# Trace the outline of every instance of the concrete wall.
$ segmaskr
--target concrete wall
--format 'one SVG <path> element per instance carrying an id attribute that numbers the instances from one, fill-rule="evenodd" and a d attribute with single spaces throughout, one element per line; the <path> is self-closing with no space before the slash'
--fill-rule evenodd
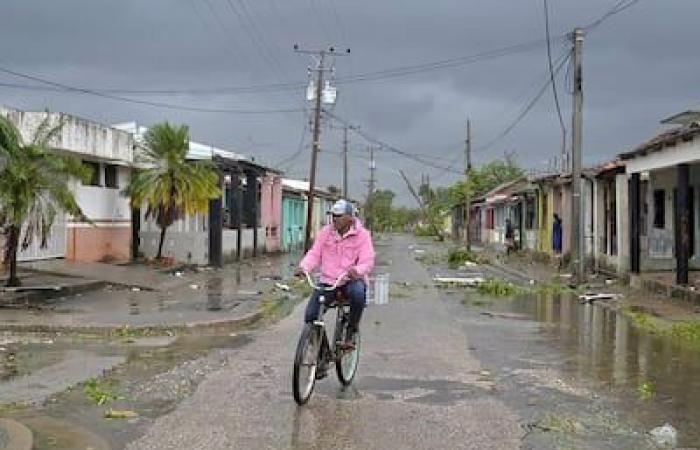
<path id="1" fill-rule="evenodd" d="M 40 249 L 38 243 L 18 255 L 23 261 L 48 257 L 65 257 L 72 260 L 83 261 L 124 260 L 130 258 L 131 232 L 131 211 L 128 200 L 119 193 L 129 182 L 134 157 L 133 150 L 134 141 L 131 134 L 94 122 L 61 113 L 27 112 L 0 107 L 0 114 L 8 118 L 17 126 L 25 142 L 33 140 L 42 123 L 47 120 L 48 130 L 62 123 L 62 127 L 49 144 L 55 151 L 99 163 L 99 186 L 84 186 L 77 181 L 70 185 L 82 210 L 92 223 L 76 221 L 70 218 L 57 220 L 47 249 Z M 117 170 L 118 188 L 104 188 L 104 168 L 106 163 L 118 165 Z"/>
<path id="2" fill-rule="evenodd" d="M 70 260 L 84 262 L 104 262 L 127 261 L 131 259 L 131 247 L 132 231 L 129 223 L 125 226 L 96 224 L 91 226 L 69 226 L 67 238 L 67 252 L 66 257 Z"/>
<path id="3" fill-rule="evenodd" d="M 617 236 L 617 250 L 618 254 L 617 261 L 617 270 L 619 275 L 623 276 L 629 274 L 630 262 L 630 225 L 629 220 L 630 216 L 629 209 L 629 186 L 627 174 L 620 174 L 615 177 L 616 206 Z"/>
<path id="4" fill-rule="evenodd" d="M 131 169 L 127 167 L 117 167 L 118 183 L 118 188 L 108 188 L 104 187 L 104 163 L 100 163 L 100 168 L 101 186 L 86 186 L 76 182 L 73 187 L 78 202 L 85 215 L 92 221 L 131 221 L 131 210 L 128 198 L 121 195 L 121 190 L 127 186 L 130 180 Z"/>
<path id="5" fill-rule="evenodd" d="M 278 252 L 281 248 L 282 195 L 281 177 L 271 175 L 263 177 L 261 185 L 261 226 L 266 232 L 261 236 L 265 241 L 265 247 L 268 252 Z"/>
<path id="6" fill-rule="evenodd" d="M 88 155 L 98 158 L 123 161 L 130 163 L 134 161 L 133 152 L 134 141 L 131 134 L 94 122 L 61 113 L 48 113 L 48 125 L 53 128 L 63 121 L 62 129 L 50 143 L 51 147 L 82 155 Z M 38 128 L 47 117 L 47 112 L 27 112 L 0 107 L 0 115 L 7 117 L 18 127 L 25 142 L 29 142 L 33 139 Z"/>
<path id="7" fill-rule="evenodd" d="M 238 231 L 234 229 L 223 229 L 223 254 L 225 262 L 231 262 L 236 260 L 237 256 L 237 245 Z M 253 228 L 249 228 L 247 229 L 243 229 L 242 244 L 242 254 L 245 258 L 251 256 L 253 247 L 254 239 Z M 259 227 L 258 230 L 258 247 L 257 245 L 258 254 L 261 254 L 265 252 L 266 245 L 264 237 L 265 233 L 265 227 Z"/>
<path id="8" fill-rule="evenodd" d="M 646 219 L 647 235 L 640 238 L 640 263 L 642 271 L 668 271 L 675 270 L 676 265 L 675 256 L 675 245 L 674 190 L 677 186 L 677 169 L 673 167 L 649 172 L 649 178 L 645 201 L 648 206 L 648 213 Z M 689 263 L 691 268 L 700 270 L 700 163 L 690 166 L 690 186 L 694 189 L 695 235 L 695 254 L 691 258 Z M 665 211 L 664 229 L 654 227 L 655 206 L 654 201 L 654 191 L 664 189 Z"/>
<path id="9" fill-rule="evenodd" d="M 170 256 L 181 262 L 204 265 L 209 263 L 209 252 L 208 217 L 206 213 L 192 216 L 188 216 L 174 223 L 167 231 L 163 247 L 163 256 Z M 156 256 L 159 242 L 160 230 L 153 220 L 145 220 L 145 208 L 142 209 L 140 240 L 140 251 L 146 258 L 152 258 Z"/>

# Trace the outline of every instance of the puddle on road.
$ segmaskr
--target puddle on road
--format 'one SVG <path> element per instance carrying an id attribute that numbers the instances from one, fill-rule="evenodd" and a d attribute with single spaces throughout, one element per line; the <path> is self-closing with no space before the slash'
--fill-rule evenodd
<path id="1" fill-rule="evenodd" d="M 550 348 L 554 352 L 542 354 L 542 365 L 555 365 L 557 370 L 564 374 L 594 385 L 595 389 L 611 394 L 613 398 L 621 403 L 619 410 L 639 421 L 647 430 L 668 422 L 678 429 L 681 443 L 685 445 L 699 445 L 700 436 L 700 349 L 637 328 L 628 318 L 605 306 L 594 304 L 581 304 L 572 296 L 531 296 L 509 300 L 481 298 L 470 290 L 465 303 L 468 307 L 488 312 L 486 316 L 497 320 L 513 320 L 525 317 L 540 323 L 536 344 Z M 528 361 L 531 366 L 537 366 L 537 361 Z"/>

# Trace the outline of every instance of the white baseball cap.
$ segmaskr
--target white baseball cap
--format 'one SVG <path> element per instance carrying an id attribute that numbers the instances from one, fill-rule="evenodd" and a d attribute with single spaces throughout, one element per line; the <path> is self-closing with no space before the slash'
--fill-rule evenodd
<path id="1" fill-rule="evenodd" d="M 331 214 L 336 215 L 354 215 L 354 206 L 348 201 L 344 199 L 339 199 L 341 200 L 336 201 L 331 210 Z"/>

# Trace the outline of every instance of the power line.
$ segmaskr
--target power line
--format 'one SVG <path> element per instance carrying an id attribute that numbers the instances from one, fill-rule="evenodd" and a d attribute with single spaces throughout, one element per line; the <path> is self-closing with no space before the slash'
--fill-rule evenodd
<path id="1" fill-rule="evenodd" d="M 155 102 L 124 97 L 73 86 L 61 83 L 0 67 L 1 72 L 58 88 L 63 90 L 85 94 L 117 101 L 167 109 L 184 111 L 214 113 L 239 114 L 265 114 L 288 113 L 295 113 L 303 111 L 303 109 L 279 109 L 257 110 L 229 109 L 225 109 L 193 107 L 160 102 Z"/>
<path id="2" fill-rule="evenodd" d="M 320 28 L 328 42 L 331 43 L 331 37 L 325 24 L 323 18 L 321 13 L 320 15 L 319 9 L 316 4 L 314 0 L 309 0 L 310 9 L 317 19 L 319 23 Z"/>
<path id="3" fill-rule="evenodd" d="M 210 11 L 214 19 L 215 29 L 221 33 L 222 40 L 217 41 L 223 49 L 237 59 L 243 54 L 239 52 L 237 45 L 236 47 L 236 51 L 232 51 L 230 47 L 227 44 L 235 46 L 235 41 L 232 41 L 227 38 L 227 32 L 226 27 L 210 0 L 204 0 L 204 2 Z M 197 16 L 204 22 L 204 18 L 199 14 L 199 10 L 195 6 L 196 0 L 187 0 L 195 11 Z"/>
<path id="4" fill-rule="evenodd" d="M 450 59 L 441 60 L 420 64 L 399 67 L 336 78 L 336 84 L 346 84 L 387 79 L 454 67 L 486 61 L 529 51 L 545 43 L 545 40 L 537 40 Z M 94 87 L 85 89 L 106 94 L 139 95 L 167 95 L 230 94 L 265 93 L 281 92 L 291 90 L 303 89 L 308 85 L 304 80 L 295 82 L 281 82 L 266 84 L 256 84 L 244 86 L 217 86 L 213 87 L 156 89 L 114 89 Z M 33 90 L 38 88 L 33 86 L 13 85 L 8 83 L 1 86 Z M 564 36 L 554 38 L 554 40 L 563 40 Z"/>
<path id="5" fill-rule="evenodd" d="M 379 150 L 383 150 L 400 155 L 406 158 L 422 164 L 429 167 L 449 171 L 458 174 L 462 174 L 462 171 L 453 170 L 448 167 L 438 165 L 431 161 L 420 157 L 400 149 L 374 137 L 368 134 L 365 130 L 353 125 L 348 121 L 331 112 L 324 110 L 327 115 L 340 123 L 349 126 L 357 134 L 368 142 L 377 145 Z"/>
<path id="6" fill-rule="evenodd" d="M 275 166 L 278 167 L 285 165 L 290 164 L 298 158 L 302 153 L 304 149 L 305 140 L 308 129 L 308 123 L 305 116 L 305 123 L 302 132 L 297 150 L 290 156 L 278 162 Z"/>
<path id="7" fill-rule="evenodd" d="M 564 122 L 559 100 L 556 79 L 555 81 L 554 67 L 552 59 L 550 27 L 549 17 L 548 0 L 543 0 L 545 20 L 545 27 L 547 46 L 547 54 L 549 71 L 555 106 L 562 132 L 562 155 L 566 153 L 566 141 L 567 131 Z"/>
<path id="8" fill-rule="evenodd" d="M 490 148 L 510 133 L 528 114 L 547 90 L 552 80 L 548 77 L 547 81 L 537 93 L 534 98 L 530 101 L 512 123 L 511 123 L 493 139 L 487 144 L 475 150 L 476 151 L 484 151 Z M 560 59 L 555 69 L 555 75 L 559 73 L 564 66 L 568 61 L 571 55 L 571 51 L 567 51 Z"/>
<path id="9" fill-rule="evenodd" d="M 613 7 L 599 18 L 583 28 L 587 32 L 599 26 L 607 20 L 612 17 L 634 6 L 642 0 L 619 0 Z"/>

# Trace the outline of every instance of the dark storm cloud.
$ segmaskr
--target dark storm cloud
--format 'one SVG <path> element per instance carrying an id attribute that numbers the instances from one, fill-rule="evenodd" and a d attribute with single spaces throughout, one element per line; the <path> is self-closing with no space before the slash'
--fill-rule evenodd
<path id="1" fill-rule="evenodd" d="M 451 58 L 544 38 L 542 0 L 437 0 L 429 2 L 414 0 L 126 0 L 117 2 L 104 0 L 25 0 L 2 3 L 0 18 L 0 66 L 79 86 L 136 89 L 193 88 L 305 81 L 309 58 L 292 52 L 294 42 L 306 47 L 351 46 L 353 56 L 336 59 L 337 78 Z M 658 120 L 675 112 L 698 106 L 696 97 L 700 58 L 696 57 L 698 2 L 694 0 L 642 0 L 638 5 L 613 18 L 587 36 L 585 47 L 585 161 L 596 162 L 634 146 L 658 129 Z M 513 120 L 546 80 L 547 69 L 544 45 L 530 51 L 495 60 L 387 80 L 339 85 L 340 99 L 335 111 L 384 141 L 411 152 L 434 154 L 438 165 L 459 161 L 466 117 L 473 119 L 476 148 L 492 140 Z M 244 151 L 272 163 L 296 152 L 305 118 L 300 114 L 241 116 L 171 111 L 73 94 L 0 88 L 0 102 L 29 110 L 47 107 L 110 123 L 134 119 L 146 125 L 164 119 L 189 123 L 196 139 Z M 523 165 L 539 168 L 560 150 L 560 130 L 549 91 L 514 131 L 488 150 L 474 154 L 477 162 L 501 156 L 504 150 L 515 151 Z M 238 95 L 154 96 L 147 99 L 167 103 L 216 108 L 257 109 L 300 107 L 304 100 L 301 90 L 272 94 Z M 557 36 L 591 22 L 617 2 L 613 0 L 550 0 L 553 35 Z M 402 167 L 419 178 L 422 170 L 446 184 L 458 176 L 380 152 L 380 186 L 394 188 L 405 200 L 408 196 L 393 168 Z M 337 184 L 339 161 L 332 153 L 322 157 L 322 182 Z M 360 194 L 367 165 L 355 156 L 352 161 L 353 191 Z M 341 134 L 337 128 L 323 128 L 324 148 L 339 150 Z M 289 164 L 294 173 L 301 176 L 308 168 L 308 151 Z M 566 127 L 570 125 L 570 102 L 564 85 L 560 85 Z M 13 77 L 0 74 L 0 82 L 26 83 Z M 352 135 L 352 146 L 363 150 L 366 144 Z M 555 57 L 562 53 L 565 43 L 554 42 Z"/>

